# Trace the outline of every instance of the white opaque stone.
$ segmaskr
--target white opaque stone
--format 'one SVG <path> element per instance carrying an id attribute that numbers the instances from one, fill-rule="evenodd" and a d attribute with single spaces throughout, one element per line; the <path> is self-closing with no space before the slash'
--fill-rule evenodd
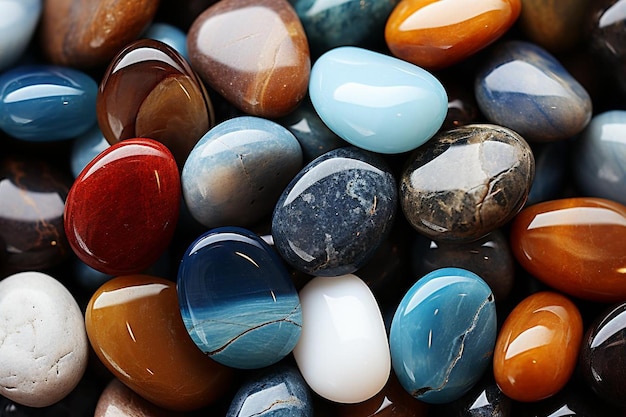
<path id="1" fill-rule="evenodd" d="M 390 373 L 391 364 L 389 347 L 383 319 L 377 303 L 369 287 L 357 276 L 350 274 L 336 277 L 314 277 L 300 292 L 303 320 L 301 337 L 293 352 L 297 364 L 307 384 L 319 395 L 329 400 L 341 403 L 355 403 L 367 400 L 377 394 L 385 385 Z"/>
<path id="2" fill-rule="evenodd" d="M 59 281 L 48 275 L 38 272 L 22 272 L 10 276 L 0 281 L 0 394 L 17 403 L 32 407 L 45 407 L 60 401 L 76 387 L 85 372 L 88 358 L 88 342 L 82 312 L 72 295 Z"/>

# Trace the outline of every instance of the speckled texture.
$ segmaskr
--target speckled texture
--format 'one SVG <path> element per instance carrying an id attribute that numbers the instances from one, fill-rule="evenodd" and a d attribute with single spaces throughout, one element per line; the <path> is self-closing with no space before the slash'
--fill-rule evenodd
<path id="1" fill-rule="evenodd" d="M 333 150 L 312 161 L 292 180 L 281 196 L 274 210 L 272 221 L 272 234 L 276 248 L 282 257 L 293 267 L 307 274 L 325 276 L 337 276 L 354 272 L 367 261 L 391 229 L 397 206 L 397 194 L 395 180 L 384 160 L 377 155 L 354 147 L 347 147 Z"/>
<path id="2" fill-rule="evenodd" d="M 494 125 L 469 125 L 461 128 L 439 133 L 425 145 L 419 148 L 408 158 L 400 182 L 400 201 L 405 217 L 417 231 L 435 240 L 458 241 L 472 241 L 480 238 L 511 220 L 524 205 L 534 176 L 534 157 L 528 144 L 521 136 L 509 129 Z"/>

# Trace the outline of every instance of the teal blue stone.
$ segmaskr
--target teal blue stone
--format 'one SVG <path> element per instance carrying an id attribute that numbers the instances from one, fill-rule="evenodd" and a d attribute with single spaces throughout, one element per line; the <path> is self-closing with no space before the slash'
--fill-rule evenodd
<path id="1" fill-rule="evenodd" d="M 42 7 L 42 0 L 2 0 L 0 3 L 0 11 L 2 15 L 0 19 L 0 71 L 9 67 L 19 60 L 27 48 L 33 36 L 41 15 Z"/>
<path id="2" fill-rule="evenodd" d="M 447 94 L 441 82 L 430 73 L 420 67 L 394 57 L 356 47 L 347 46 L 333 49 L 323 54 L 313 65 L 310 77 L 309 92 L 313 106 L 326 125 L 339 136 L 353 145 L 374 152 L 390 154 L 407 152 L 423 144 L 439 130 L 445 119 L 448 107 Z"/>
<path id="3" fill-rule="evenodd" d="M 402 386 L 413 396 L 422 401 L 435 404 L 455 401 L 469 391 L 480 379 L 491 362 L 497 331 L 496 313 L 493 294 L 489 286 L 477 275 L 462 268 L 441 268 L 422 277 L 410 288 L 401 301 L 392 320 L 390 331 L 390 346 L 393 368 Z"/>
<path id="4" fill-rule="evenodd" d="M 187 44 L 187 34 L 177 27 L 166 23 L 156 22 L 150 25 L 144 34 L 143 37 L 160 41 L 166 44 L 174 49 L 188 61 Z"/>
<path id="5" fill-rule="evenodd" d="M 95 81 L 85 73 L 71 68 L 48 65 L 18 66 L 0 75 L 0 129 L 15 138 L 32 141 L 53 141 L 73 138 L 84 133 L 96 123 L 96 98 L 98 87 Z"/>
<path id="6" fill-rule="evenodd" d="M 199 348 L 214 360 L 227 366 L 243 369 L 255 369 L 271 365 L 281 360 L 293 350 L 301 334 L 302 316 L 299 298 L 289 273 L 278 256 L 268 244 L 259 237 L 246 229 L 234 227 L 226 227 L 209 230 L 189 246 L 180 263 L 177 281 L 177 289 L 182 318 L 191 338 Z"/>

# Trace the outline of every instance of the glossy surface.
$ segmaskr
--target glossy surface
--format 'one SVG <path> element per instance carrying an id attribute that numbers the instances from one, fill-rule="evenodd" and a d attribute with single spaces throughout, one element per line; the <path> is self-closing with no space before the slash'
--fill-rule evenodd
<path id="1" fill-rule="evenodd" d="M 49 141 L 73 138 L 87 131 L 96 121 L 95 103 L 97 90 L 96 82 L 87 74 L 70 68 L 48 65 L 30 65 L 14 67 L 0 75 L 0 129 L 16 138 L 32 141 Z"/>
<path id="2" fill-rule="evenodd" d="M 591 119 L 592 111 L 591 98 L 585 89 L 562 65 L 557 59 L 541 47 L 525 41 L 511 41 L 501 43 L 492 50 L 477 73 L 475 83 L 475 94 L 480 110 L 489 121 L 512 129 L 529 141 L 541 142 L 567 139 L 582 131 Z"/>
<path id="3" fill-rule="evenodd" d="M 178 218 L 181 194 L 178 169 L 171 153 L 161 143 L 148 139 L 134 139 L 124 141 L 108 148 L 86 166 L 72 186 L 67 198 L 64 216 L 65 231 L 71 247 L 78 257 L 89 266 L 106 274 L 117 275 L 138 272 L 148 267 L 156 261 L 170 243 Z"/>
<path id="4" fill-rule="evenodd" d="M 272 248 L 259 237 L 246 229 L 230 227 L 209 230 L 189 246 L 180 263 L 177 285 L 180 308 L 186 328 L 194 342 L 206 355 L 223 364 L 234 368 L 251 369 L 264 367 L 278 362 L 292 351 L 300 336 L 302 327 L 302 312 L 299 298 L 288 272 Z"/>
<path id="5" fill-rule="evenodd" d="M 572 153 L 575 168 L 573 171 L 576 183 L 583 195 L 606 198 L 626 205 L 626 110 L 612 110 L 595 115 L 588 126 L 577 139 Z"/>
<path id="6" fill-rule="evenodd" d="M 98 123 L 104 135 L 111 145 L 130 138 L 141 137 L 150 138 L 161 142 L 169 148 L 181 169 L 190 151 L 214 123 L 213 106 L 202 82 L 184 58 L 175 50 L 162 42 L 150 39 L 143 39 L 132 43 L 119 52 L 110 64 L 100 84 L 97 100 Z"/>
<path id="7" fill-rule="evenodd" d="M 389 232 L 395 216 L 397 201 L 396 184 L 390 169 L 380 156 L 351 146 L 331 151 L 317 158 L 300 171 L 285 189 L 279 199 L 273 213 L 271 230 L 276 250 L 292 267 L 311 275 L 336 276 L 354 272 L 366 263 Z"/>
<path id="8" fill-rule="evenodd" d="M 57 0 L 55 1 L 45 1 L 40 30 L 42 49 L 49 61 L 61 65 L 82 68 L 100 67 L 108 64 L 119 50 L 139 37 L 154 17 L 159 3 L 157 0 L 131 0 L 127 1 L 107 0 Z"/>
<path id="9" fill-rule="evenodd" d="M 75 139 L 72 145 L 71 156 L 71 170 L 74 178 L 78 177 L 83 169 L 95 158 L 102 152 L 110 146 L 103 134 L 98 125 L 94 124 L 89 130 Z"/>
<path id="10" fill-rule="evenodd" d="M 386 43 L 393 55 L 425 68 L 438 69 L 450 66 L 463 60 L 490 44 L 500 37 L 514 24 L 520 13 L 521 0 L 479 0 L 468 3 L 462 0 L 402 0 L 393 10 L 386 23 L 385 34 Z"/>
<path id="11" fill-rule="evenodd" d="M 183 195 L 189 211 L 196 220 L 207 227 L 230 226 L 250 226 L 264 217 L 270 215 L 282 191 L 302 167 L 302 151 L 297 139 L 285 128 L 270 120 L 248 116 L 242 116 L 230 119 L 216 126 L 203 136 L 191 152 L 184 165 L 181 176 Z"/>
<path id="12" fill-rule="evenodd" d="M 312 69 L 309 88 L 310 97 L 315 109 L 325 124 L 341 138 L 354 145 L 374 152 L 391 154 L 409 151 L 421 145 L 433 136 L 441 126 L 447 113 L 447 96 L 444 88 L 437 78 L 423 69 L 409 63 L 390 56 L 356 47 L 340 47 L 327 52 L 316 61 Z"/>
<path id="13" fill-rule="evenodd" d="M 162 278 L 144 275 L 129 275 L 114 278 L 103 285 L 92 296 L 85 313 L 85 323 L 90 342 L 98 357 L 111 373 L 143 398 L 161 407 L 173 410 L 194 410 L 216 401 L 229 387 L 233 371 L 213 361 L 200 351 L 189 337 L 180 316 L 175 284 Z"/>
<path id="14" fill-rule="evenodd" d="M 143 37 L 160 41 L 175 49 L 185 60 L 188 60 L 187 45 L 187 35 L 179 28 L 168 23 L 156 22 L 150 25 L 147 30 L 143 33 Z"/>
<path id="15" fill-rule="evenodd" d="M 491 362 L 491 357 L 496 337 L 496 314 L 493 294 L 487 284 L 474 273 L 460 268 L 443 268 L 432 272 L 419 279 L 406 293 L 400 302 L 392 320 L 389 338 L 393 368 L 403 388 L 414 397 L 428 403 L 439 404 L 453 401 L 461 397 L 477 383 Z"/>
<path id="16" fill-rule="evenodd" d="M 27 48 L 34 33 L 42 11 L 42 0 L 2 0 L 0 3 L 0 10 L 2 10 L 2 19 L 0 23 L 0 57 L 0 70 L 4 70 L 12 65 L 20 58 Z"/>
<path id="17" fill-rule="evenodd" d="M 626 299 L 626 281 L 623 273 L 626 263 L 626 207 L 613 201 L 588 197 L 577 197 L 544 202 L 526 208 L 515 218 L 511 226 L 511 247 L 515 257 L 524 269 L 549 286 L 572 296 L 594 301 L 609 302 L 618 302 Z"/>
<path id="18" fill-rule="evenodd" d="M 513 401 L 504 395 L 494 382 L 492 375 L 486 374 L 471 390 L 458 400 L 443 406 L 435 412 L 438 415 L 449 417 L 511 417 L 513 415 Z M 519 409 L 519 404 L 515 404 L 516 410 Z"/>
<path id="19" fill-rule="evenodd" d="M 94 413 L 94 417 L 113 417 L 120 416 L 143 417 L 181 417 L 182 414 L 173 412 L 159 407 L 151 403 L 140 396 L 125 385 L 117 378 L 113 378 L 105 387 L 100 396 Z"/>
<path id="20" fill-rule="evenodd" d="M 568 298 L 558 293 L 545 291 L 532 294 L 519 303 L 507 317 L 500 330 L 494 351 L 493 370 L 496 382 L 505 395 L 515 400 L 525 402 L 536 401 L 552 396 L 564 387 L 574 371 L 582 338 L 583 329 L 582 318 L 575 304 Z"/>
<path id="21" fill-rule="evenodd" d="M 285 0 L 227 0 L 218 2 L 207 9 L 195 20 L 188 33 L 188 50 L 191 63 L 205 81 L 210 86 L 236 107 L 247 114 L 270 118 L 283 116 L 296 108 L 306 94 L 310 71 L 309 49 L 305 32 L 293 7 Z"/>
<path id="22" fill-rule="evenodd" d="M 399 191 L 401 207 L 406 218 L 417 231 L 435 240 L 444 241 L 471 241 L 481 238 L 510 221 L 524 205 L 534 177 L 534 158 L 528 143 L 514 131 L 495 125 L 468 125 L 457 129 L 441 132 L 426 144 L 415 151 L 407 160 L 402 172 Z"/>
<path id="23" fill-rule="evenodd" d="M 314 277 L 300 292 L 304 325 L 301 337 L 293 353 L 299 369 L 310 388 L 322 397 L 338 403 L 357 403 L 371 398 L 383 389 L 389 377 L 391 368 L 388 341 L 382 317 L 375 298 L 365 283 L 357 276 L 350 274 L 337 277 Z"/>

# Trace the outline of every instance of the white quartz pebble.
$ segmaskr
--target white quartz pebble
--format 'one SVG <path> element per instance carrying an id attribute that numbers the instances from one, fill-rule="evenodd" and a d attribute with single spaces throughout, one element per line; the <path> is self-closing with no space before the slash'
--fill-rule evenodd
<path id="1" fill-rule="evenodd" d="M 88 342 L 82 312 L 72 295 L 59 281 L 48 275 L 38 272 L 21 272 L 0 280 L 0 394 L 17 403 L 32 407 L 46 407 L 62 399 L 74 389 L 85 372 L 88 356 Z"/>
<path id="2" fill-rule="evenodd" d="M 357 276 L 350 274 L 336 277 L 314 277 L 300 292 L 303 320 L 301 337 L 293 352 L 297 364 L 307 384 L 319 395 L 329 400 L 341 403 L 356 403 L 369 399 L 378 393 L 385 385 L 389 376 L 391 364 L 389 347 L 383 319 L 377 303 L 369 287 Z"/>

